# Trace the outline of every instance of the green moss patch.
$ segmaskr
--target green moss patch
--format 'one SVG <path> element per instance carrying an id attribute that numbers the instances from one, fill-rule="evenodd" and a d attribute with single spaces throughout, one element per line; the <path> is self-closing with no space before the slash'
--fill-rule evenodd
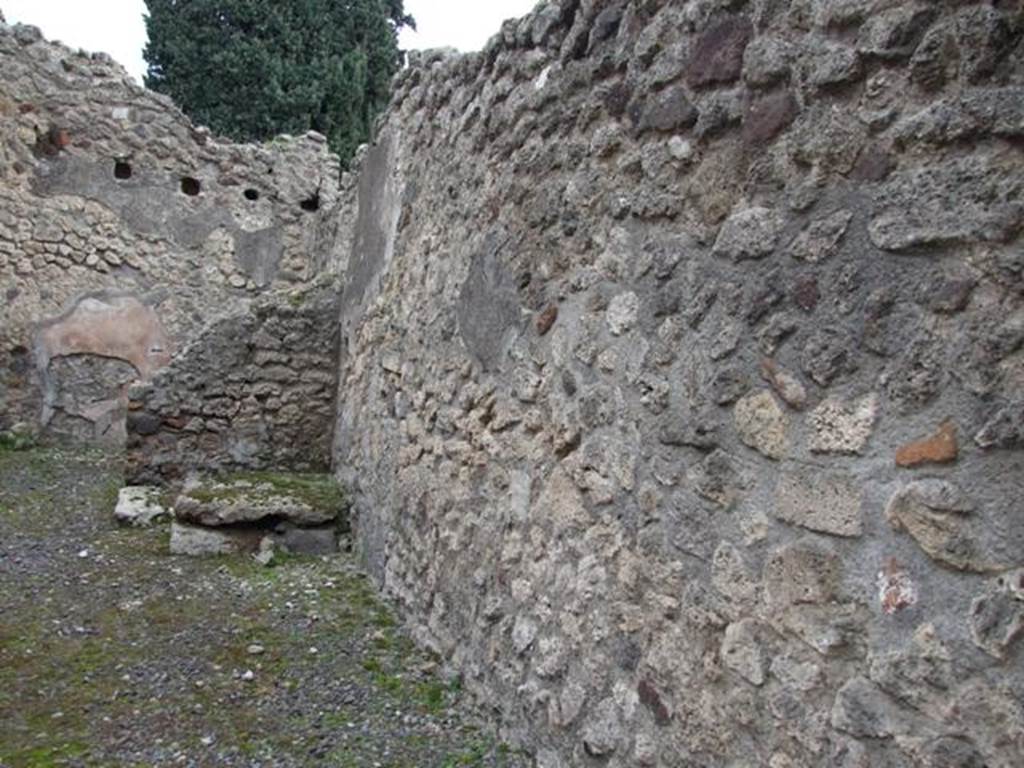
<path id="1" fill-rule="evenodd" d="M 299 502 L 315 510 L 338 514 L 341 518 L 348 507 L 344 491 L 332 475 L 319 473 L 244 472 L 219 476 L 185 491 L 185 495 L 201 503 L 230 502 L 248 499 L 267 501 L 277 497 L 286 497 Z"/>

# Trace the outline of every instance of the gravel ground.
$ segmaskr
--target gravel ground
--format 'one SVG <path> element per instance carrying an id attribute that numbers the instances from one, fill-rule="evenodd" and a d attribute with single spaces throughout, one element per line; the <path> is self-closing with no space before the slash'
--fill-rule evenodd
<path id="1" fill-rule="evenodd" d="M 444 681 L 434 660 L 416 650 L 398 629 L 393 613 L 378 598 L 350 556 L 292 559 L 268 569 L 245 557 L 197 559 L 169 556 L 166 525 L 142 531 L 116 527 L 111 517 L 120 481 L 117 462 L 93 452 L 35 449 L 0 452 L 0 766 L 303 766 L 445 768 L 460 766 L 526 767 L 530 761 L 497 743 L 461 698 L 457 681 Z"/>

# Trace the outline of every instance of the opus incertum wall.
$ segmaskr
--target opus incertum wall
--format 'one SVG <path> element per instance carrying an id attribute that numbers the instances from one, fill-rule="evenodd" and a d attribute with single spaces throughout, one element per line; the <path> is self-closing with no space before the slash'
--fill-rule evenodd
<path id="1" fill-rule="evenodd" d="M 400 75 L 389 115 L 361 170 L 358 219 L 342 306 L 342 358 L 334 461 L 355 492 L 360 543 L 376 578 L 401 602 L 420 640 L 443 653 L 542 766 L 999 767 L 1024 766 L 1024 429 L 1024 32 L 1020 4 L 859 0 L 692 2 L 560 0 L 506 25 L 481 54 L 422 56 Z"/>
<path id="2" fill-rule="evenodd" d="M 559 0 L 505 26 L 481 54 L 422 54 L 398 77 L 392 105 L 357 177 L 342 176 L 316 136 L 248 148 L 219 143 L 107 61 L 45 43 L 32 28 L 0 26 L 0 430 L 26 420 L 54 433 L 119 441 L 128 407 L 129 468 L 140 479 L 172 483 L 192 469 L 323 465 L 333 433 L 333 462 L 355 498 L 359 544 L 377 581 L 400 602 L 419 640 L 442 653 L 541 766 L 1014 767 L 1024 764 L 1024 426 L 1024 21 L 1019 3 L 784 0 L 699 2 Z"/>
<path id="3" fill-rule="evenodd" d="M 242 312 L 259 296 L 305 289 L 317 276 L 339 271 L 345 259 L 335 244 L 346 240 L 346 214 L 350 185 L 319 135 L 280 139 L 262 146 L 229 144 L 190 124 L 170 101 L 135 84 L 120 67 L 102 55 L 92 56 L 43 40 L 35 27 L 5 25 L 0 19 L 0 431 L 20 423 L 42 433 L 116 444 L 124 443 L 127 392 L 133 382 L 147 380 L 193 340 L 208 323 Z"/>

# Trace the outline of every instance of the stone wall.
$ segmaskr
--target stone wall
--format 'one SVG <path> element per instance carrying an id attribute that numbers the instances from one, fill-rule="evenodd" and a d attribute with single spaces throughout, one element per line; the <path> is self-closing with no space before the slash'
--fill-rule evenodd
<path id="1" fill-rule="evenodd" d="M 178 484 L 192 471 L 211 473 L 245 470 L 285 470 L 326 472 L 330 466 L 338 361 L 338 288 L 329 281 L 283 300 L 271 294 L 256 301 L 250 308 L 211 323 L 167 366 L 146 383 L 129 388 L 126 453 L 127 479 L 132 484 Z"/>
<path id="2" fill-rule="evenodd" d="M 263 293 L 300 289 L 320 274 L 340 271 L 348 254 L 335 246 L 347 237 L 349 200 L 354 189 L 319 135 L 284 137 L 260 146 L 230 144 L 191 124 L 170 101 L 138 86 L 109 57 L 76 52 L 42 39 L 36 28 L 0 25 L 0 430 L 24 421 L 52 433 L 119 443 L 124 439 L 125 392 L 130 382 L 160 368 L 211 320 L 240 311 Z"/>
<path id="3" fill-rule="evenodd" d="M 362 165 L 357 226 L 342 305 L 342 362 L 334 461 L 355 492 L 360 544 L 376 578 L 403 606 L 420 639 L 447 656 L 472 691 L 505 718 L 511 738 L 536 752 L 540 766 L 1020 766 L 1024 760 L 1024 288 L 1024 55 L 1020 4 L 861 0 L 557 1 L 504 28 L 479 55 L 421 57 L 402 73 L 379 139 Z"/>

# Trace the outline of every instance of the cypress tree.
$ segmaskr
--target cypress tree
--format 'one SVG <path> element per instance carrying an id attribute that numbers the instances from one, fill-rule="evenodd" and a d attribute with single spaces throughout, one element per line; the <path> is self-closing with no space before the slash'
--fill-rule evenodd
<path id="1" fill-rule="evenodd" d="M 402 64 L 397 35 L 402 26 L 415 26 L 412 18 L 404 13 L 403 0 L 146 0 L 149 41 L 143 54 L 147 63 L 146 87 L 172 97 L 191 119 L 238 141 L 264 140 L 281 133 L 299 134 L 313 128 L 327 136 L 329 144 L 346 165 L 357 147 L 369 139 L 374 118 L 386 106 L 390 79 Z"/>

